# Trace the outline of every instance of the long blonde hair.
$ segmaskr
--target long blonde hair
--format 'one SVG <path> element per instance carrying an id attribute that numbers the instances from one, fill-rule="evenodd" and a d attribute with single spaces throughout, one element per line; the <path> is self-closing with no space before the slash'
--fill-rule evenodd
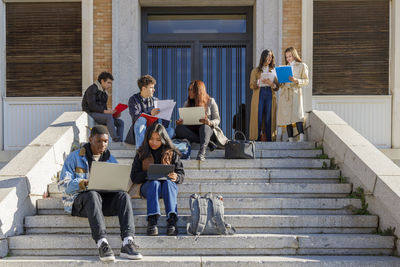
<path id="1" fill-rule="evenodd" d="M 294 47 L 290 47 L 286 49 L 284 55 L 285 60 L 285 64 L 288 65 L 289 63 L 286 58 L 286 53 L 289 52 L 290 52 L 295 60 L 295 61 L 299 62 L 303 62 L 302 61 L 297 51 Z"/>

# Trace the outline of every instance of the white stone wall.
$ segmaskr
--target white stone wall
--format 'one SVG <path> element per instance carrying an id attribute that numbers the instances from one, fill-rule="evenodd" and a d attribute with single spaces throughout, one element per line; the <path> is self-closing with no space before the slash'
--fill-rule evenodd
<path id="1" fill-rule="evenodd" d="M 88 132 L 89 118 L 85 112 L 65 112 L 34 140 L 11 160 L 0 172 L 0 258 L 4 241 L 1 240 L 5 237 L 21 234 L 24 232 L 23 224 L 24 216 L 36 214 L 36 199 L 42 196 L 47 190 L 47 184 L 52 183 L 58 172 L 62 168 L 64 161 L 71 150 L 73 143 L 78 145 L 82 142 L 87 142 L 88 138 Z"/>
<path id="2" fill-rule="evenodd" d="M 348 177 L 353 186 L 353 190 L 360 186 L 364 189 L 368 206 L 368 210 L 373 214 L 379 215 L 379 227 L 383 230 L 389 227 L 396 228 L 395 235 L 400 236 L 400 168 L 395 164 L 366 139 L 332 111 L 312 111 L 309 115 L 306 122 L 308 138 L 311 140 L 316 141 L 323 146 L 324 151 L 340 168 L 344 177 Z"/>

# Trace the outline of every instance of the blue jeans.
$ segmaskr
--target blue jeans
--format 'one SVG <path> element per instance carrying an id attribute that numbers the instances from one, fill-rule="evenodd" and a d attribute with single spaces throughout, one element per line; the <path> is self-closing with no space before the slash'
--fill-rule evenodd
<path id="1" fill-rule="evenodd" d="M 261 87 L 260 90 L 259 100 L 258 113 L 258 138 L 260 138 L 260 134 L 262 125 L 262 117 L 264 110 L 265 112 L 265 129 L 267 138 L 267 142 L 272 140 L 271 135 L 271 124 L 272 96 L 272 91 L 270 87 Z"/>
<path id="2" fill-rule="evenodd" d="M 136 148 L 138 148 L 142 145 L 147 127 L 147 122 L 146 118 L 142 117 L 139 117 L 136 121 L 134 125 L 135 141 Z M 169 126 L 166 130 L 170 138 L 172 138 L 175 132 L 174 129 Z"/>
<path id="3" fill-rule="evenodd" d="M 147 216 L 154 215 L 161 215 L 159 201 L 160 198 L 163 198 L 166 214 L 169 217 L 171 213 L 175 213 L 177 216 L 177 203 L 178 187 L 176 183 L 169 180 L 163 181 L 146 181 L 141 187 L 141 193 L 147 200 Z"/>

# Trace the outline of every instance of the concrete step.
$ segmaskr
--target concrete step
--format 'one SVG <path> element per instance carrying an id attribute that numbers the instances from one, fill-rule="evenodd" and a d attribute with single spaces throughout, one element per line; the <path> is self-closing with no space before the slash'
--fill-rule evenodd
<path id="1" fill-rule="evenodd" d="M 330 168 L 330 159 L 312 159 L 292 158 L 260 159 L 207 159 L 207 157 L 205 161 L 191 160 L 183 160 L 183 165 L 185 169 L 239 169 L 282 168 Z M 118 160 L 119 163 L 124 164 L 132 164 L 133 159 L 123 158 Z"/>
<path id="2" fill-rule="evenodd" d="M 265 215 L 297 215 L 304 214 L 311 215 L 334 214 L 341 215 L 352 214 L 353 209 L 361 209 L 361 203 L 359 199 L 345 198 L 264 198 L 224 198 L 224 211 L 226 215 L 252 214 Z M 37 200 L 38 215 L 57 214 L 64 214 L 63 205 L 60 198 L 48 198 Z M 142 214 L 146 214 L 147 203 L 145 199 L 132 199 L 132 205 L 134 213 L 138 215 Z M 178 198 L 178 208 L 180 214 L 190 214 L 188 198 Z M 160 200 L 160 207 L 164 207 L 163 200 Z"/>
<path id="3" fill-rule="evenodd" d="M 280 149 L 284 150 L 289 149 L 316 149 L 316 143 L 312 141 L 307 141 L 309 142 L 292 142 L 294 143 L 286 142 L 256 142 L 256 148 L 257 150 L 270 149 Z M 133 145 L 131 145 L 124 143 L 112 143 L 112 141 L 109 145 L 109 149 L 112 150 L 134 150 L 137 148 Z M 192 144 L 192 149 L 195 150 L 195 149 L 199 149 L 199 144 L 195 143 Z"/>
<path id="4" fill-rule="evenodd" d="M 393 255 L 395 237 L 366 234 L 313 234 L 293 235 L 271 234 L 237 234 L 225 236 L 201 236 L 197 238 L 185 235 L 180 235 L 175 237 L 165 236 L 152 237 L 139 235 L 135 237 L 135 242 L 140 246 L 139 251 L 146 256 L 227 256 L 232 255 L 236 256 L 269 255 Z M 8 237 L 10 256 L 55 256 L 59 255 L 70 256 L 98 256 L 98 250 L 90 235 L 66 234 L 39 234 L 35 235 L 24 235 Z M 107 239 L 115 252 L 119 253 L 121 242 L 119 235 L 108 235 Z"/>
<path id="5" fill-rule="evenodd" d="M 291 267 L 336 267 L 341 266 L 364 267 L 389 267 L 400 266 L 400 258 L 388 256 L 250 256 L 200 256 L 148 256 L 139 261 L 132 261 L 117 257 L 112 266 L 119 267 L 130 267 L 133 265 L 139 267 L 153 267 L 151 266 L 166 267 L 176 266 L 185 267 L 201 267 L 205 266 L 214 267 L 240 267 L 257 266 L 280 267 L 284 266 Z M 77 266 L 84 267 L 95 267 L 101 264 L 97 256 L 56 256 L 42 257 L 38 256 L 24 257 L 17 257 L 8 257 L 4 259 L 0 259 L 0 266 L 15 267 L 73 267 Z"/>
<path id="6" fill-rule="evenodd" d="M 225 215 L 225 222 L 231 224 L 236 230 L 238 234 L 270 234 L 274 233 L 285 234 L 309 234 L 318 233 L 341 234 L 348 233 L 352 234 L 359 233 L 370 234 L 375 230 L 378 225 L 378 217 L 374 215 Z M 44 234 L 63 233 L 90 234 L 89 221 L 85 218 L 74 217 L 69 215 L 37 215 L 35 216 L 25 216 L 25 223 L 26 234 Z M 135 232 L 139 234 L 145 234 L 147 225 L 147 215 L 137 215 L 135 218 Z M 118 217 L 106 217 L 107 233 L 120 234 Z M 190 215 L 179 215 L 178 227 L 180 233 L 186 233 L 186 226 L 190 221 Z M 159 221 L 158 225 L 161 233 L 166 232 L 166 217 L 162 216 Z"/>
<path id="7" fill-rule="evenodd" d="M 319 158 L 322 154 L 322 149 L 317 149 L 299 150 L 301 149 L 294 150 L 272 149 L 270 150 L 256 150 L 256 158 L 289 158 L 287 157 L 296 158 Z M 133 158 L 136 154 L 136 150 L 113 150 L 112 153 L 113 156 L 119 159 L 126 158 Z M 211 152 L 211 151 L 207 150 L 206 157 L 209 158 L 224 158 L 225 154 L 225 150 L 218 149 Z M 197 155 L 199 150 L 191 150 L 191 158 L 195 159 Z"/>
<path id="8" fill-rule="evenodd" d="M 192 193 L 203 194 L 210 192 L 217 194 L 220 194 L 225 197 L 295 197 L 331 197 L 335 198 L 340 197 L 345 197 L 352 191 L 352 184 L 334 184 L 296 183 L 292 184 L 288 183 L 238 183 L 234 182 L 230 183 L 209 183 L 184 183 L 179 185 L 179 197 L 189 197 Z M 49 192 L 51 197 L 61 197 L 60 191 L 58 191 L 58 187 L 53 184 L 49 185 Z"/>
<path id="9" fill-rule="evenodd" d="M 320 169 L 256 169 L 250 170 L 246 169 L 244 170 L 236 169 L 238 170 L 226 169 L 225 170 L 219 169 L 199 170 L 191 169 L 187 169 L 185 172 L 185 182 L 211 182 L 209 181 L 218 182 L 245 182 L 280 183 L 335 183 L 339 182 L 340 170 Z"/>

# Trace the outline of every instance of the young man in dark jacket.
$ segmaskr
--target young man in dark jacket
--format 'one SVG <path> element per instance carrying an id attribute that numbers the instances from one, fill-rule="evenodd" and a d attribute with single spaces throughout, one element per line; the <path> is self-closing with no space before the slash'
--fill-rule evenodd
<path id="1" fill-rule="evenodd" d="M 90 134 L 89 143 L 85 144 L 82 148 L 71 153 L 65 161 L 60 176 L 59 188 L 64 193 L 62 198 L 65 212 L 75 216 L 88 218 L 92 236 L 98 247 L 99 251 L 99 256 L 101 261 L 112 261 L 115 259 L 114 254 L 106 238 L 106 229 L 104 216 L 118 216 L 120 225 L 121 237 L 123 241 L 120 256 L 129 259 L 138 260 L 143 258 L 141 254 L 136 251 L 136 246 L 133 239 L 135 227 L 130 195 L 126 192 L 120 191 L 104 191 L 86 190 L 89 180 L 89 174 L 93 161 L 100 161 L 112 163 L 118 163 L 107 148 L 108 142 L 108 131 L 103 125 L 98 125 L 93 127 Z"/>
<path id="2" fill-rule="evenodd" d="M 107 103 L 108 97 L 107 93 L 111 88 L 113 80 L 113 76 L 107 72 L 103 72 L 98 76 L 98 80 L 93 84 L 86 90 L 82 100 L 82 110 L 88 113 L 92 117 L 100 124 L 106 125 L 111 136 L 114 142 L 122 142 L 123 138 L 124 126 L 124 122 L 118 118 L 120 114 L 114 118 L 113 115 L 116 111 L 107 109 Z"/>

